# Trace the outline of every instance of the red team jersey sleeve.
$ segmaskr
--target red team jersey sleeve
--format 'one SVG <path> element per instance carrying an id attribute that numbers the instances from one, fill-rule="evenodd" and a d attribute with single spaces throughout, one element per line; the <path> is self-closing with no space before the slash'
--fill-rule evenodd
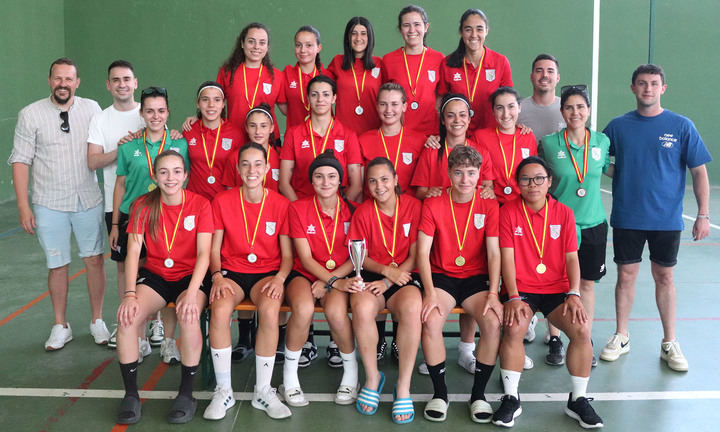
<path id="1" fill-rule="evenodd" d="M 197 233 L 214 233 L 212 209 L 208 200 L 200 195 L 189 191 L 185 191 L 185 205 L 163 206 L 163 212 L 155 238 L 146 232 L 147 224 L 147 209 L 144 210 L 139 224 L 133 224 L 134 216 L 131 217 L 127 233 L 143 234 L 147 253 L 147 257 L 144 267 L 153 273 L 158 275 L 167 281 L 177 281 L 193 273 L 194 268 L 197 257 Z M 162 228 L 164 222 L 168 238 L 168 243 L 172 242 L 172 247 L 169 253 L 165 241 L 165 237 Z M 170 268 L 165 267 L 164 262 L 168 257 L 174 261 L 174 265 Z M 172 238 L 176 222 L 178 226 L 173 242 Z"/>

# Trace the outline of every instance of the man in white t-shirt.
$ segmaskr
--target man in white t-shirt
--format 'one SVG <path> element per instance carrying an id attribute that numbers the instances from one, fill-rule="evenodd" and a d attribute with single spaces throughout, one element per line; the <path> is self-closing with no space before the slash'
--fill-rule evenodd
<path id="1" fill-rule="evenodd" d="M 106 87 L 113 97 L 113 104 L 93 117 L 90 123 L 88 138 L 88 165 L 91 170 L 103 169 L 105 203 L 104 208 L 106 225 L 109 233 L 112 223 L 113 193 L 116 176 L 116 166 L 118 142 L 124 137 L 144 127 L 145 123 L 139 113 L 140 105 L 134 98 L 134 92 L 137 88 L 138 82 L 131 63 L 124 60 L 116 60 L 109 65 Z M 124 260 L 116 250 L 111 250 L 111 259 L 117 263 L 117 281 L 119 298 L 123 297 L 125 277 Z M 113 347 L 114 332 L 109 345 Z"/>

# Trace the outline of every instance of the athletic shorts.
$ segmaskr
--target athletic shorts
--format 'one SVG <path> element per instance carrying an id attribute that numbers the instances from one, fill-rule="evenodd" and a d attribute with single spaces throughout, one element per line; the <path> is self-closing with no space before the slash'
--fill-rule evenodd
<path id="1" fill-rule="evenodd" d="M 384 298 L 386 302 L 397 292 L 402 288 L 406 286 L 411 285 L 417 287 L 422 293 L 422 287 L 418 273 L 411 273 L 411 280 L 406 284 L 401 286 L 394 284 L 389 287 L 383 294 Z M 380 280 L 384 278 L 382 275 L 368 271 L 362 270 L 361 274 L 362 278 L 365 282 L 371 282 Z"/>
<path id="2" fill-rule="evenodd" d="M 534 315 L 539 310 L 546 317 L 559 306 L 563 304 L 566 297 L 566 293 L 544 294 L 519 292 L 522 301 L 528 304 L 532 310 Z"/>
<path id="3" fill-rule="evenodd" d="M 650 260 L 659 265 L 665 267 L 671 267 L 676 266 L 679 247 L 681 231 L 650 231 L 613 228 L 614 260 L 617 264 L 632 264 L 641 262 L 645 242 L 647 242 L 650 254 Z"/>
<path id="4" fill-rule="evenodd" d="M 585 280 L 596 281 L 602 278 L 606 273 L 606 265 L 605 261 L 606 255 L 607 233 L 607 224 L 604 222 L 599 225 L 581 230 L 581 242 L 578 254 L 581 273 L 581 278 Z"/>
<path id="5" fill-rule="evenodd" d="M 437 288 L 441 289 L 451 295 L 455 300 L 457 306 L 460 306 L 464 300 L 477 293 L 489 290 L 489 276 L 481 274 L 472 276 L 465 278 L 456 278 L 440 273 L 432 273 L 433 285 Z"/>
<path id="6" fill-rule="evenodd" d="M 78 204 L 78 210 L 74 212 L 53 210 L 37 204 L 33 204 L 33 211 L 35 216 L 37 237 L 46 256 L 46 264 L 49 269 L 59 268 L 71 263 L 71 234 L 74 236 L 79 249 L 79 257 L 85 258 L 103 254 L 105 247 L 105 236 L 102 230 L 102 224 L 103 204 L 101 203 L 95 207 L 85 210 Z"/>
<path id="7" fill-rule="evenodd" d="M 253 274 L 249 273 L 240 273 L 229 270 L 223 269 L 221 271 L 224 277 L 229 278 L 241 287 L 245 295 L 245 298 L 250 299 L 250 294 L 252 287 L 265 277 L 277 275 L 278 271 L 273 271 L 262 273 Z M 288 285 L 292 279 L 298 276 L 303 276 L 298 272 L 293 269 L 288 275 L 284 283 L 284 288 Z M 208 286 L 212 286 L 212 282 L 210 282 Z"/>
<path id="8" fill-rule="evenodd" d="M 119 233 L 117 243 L 117 250 L 111 249 L 111 260 L 118 262 L 124 262 L 127 256 L 127 247 L 129 235 L 127 231 L 129 223 L 129 215 L 124 213 L 120 212 L 118 226 Z M 112 212 L 105 212 L 105 219 L 108 235 L 110 233 L 112 226 Z M 143 242 L 140 254 L 140 259 L 144 259 L 146 256 L 146 248 Z"/>
<path id="9" fill-rule="evenodd" d="M 178 296 L 188 288 L 192 275 L 191 274 L 177 281 L 167 281 L 160 276 L 143 267 L 138 270 L 138 277 L 136 281 L 136 285 L 142 284 L 148 286 L 156 292 L 165 300 L 166 304 L 171 302 L 176 303 Z M 200 289 L 209 299 L 210 288 L 206 284 L 201 284 Z"/>

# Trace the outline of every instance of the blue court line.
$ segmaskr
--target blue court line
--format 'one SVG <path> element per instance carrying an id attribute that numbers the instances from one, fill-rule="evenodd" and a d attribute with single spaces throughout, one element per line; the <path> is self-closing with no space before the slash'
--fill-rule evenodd
<path id="1" fill-rule="evenodd" d="M 9 230 L 2 233 L 0 233 L 0 238 L 3 238 L 9 236 L 18 232 L 22 231 L 22 228 L 19 226 Z"/>

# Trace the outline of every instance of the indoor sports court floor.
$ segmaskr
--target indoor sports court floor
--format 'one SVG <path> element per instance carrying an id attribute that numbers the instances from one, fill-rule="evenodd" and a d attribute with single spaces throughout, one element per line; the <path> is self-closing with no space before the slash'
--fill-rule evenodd
<path id="1" fill-rule="evenodd" d="M 20 231 L 14 201 L 0 205 L 0 275 L 2 295 L 0 315 L 0 431 L 92 431 L 107 432 L 127 429 L 114 424 L 115 410 L 124 392 L 114 351 L 93 344 L 88 327 L 90 316 L 81 261 L 75 258 L 72 264 L 68 315 L 74 330 L 74 340 L 61 351 L 46 353 L 42 348 L 52 323 L 50 301 L 47 295 L 44 259 L 35 238 Z M 672 372 L 659 358 L 659 346 L 662 335 L 647 258 L 642 264 L 631 322 L 631 352 L 614 363 L 602 362 L 593 370 L 589 388 L 595 409 L 603 417 L 606 431 L 716 431 L 720 422 L 720 378 L 716 364 L 720 357 L 720 275 L 720 226 L 714 222 L 709 238 L 696 244 L 691 238 L 692 221 L 686 221 L 687 227 L 682 236 L 679 262 L 675 274 L 678 293 L 677 334 L 690 365 L 689 373 Z M 409 426 L 395 426 L 390 418 L 393 385 L 398 367 L 388 359 L 380 367 L 389 376 L 380 408 L 374 417 L 360 416 L 353 406 L 339 407 L 331 402 L 342 371 L 328 368 L 323 355 L 308 368 L 301 370 L 300 378 L 311 405 L 293 409 L 291 420 L 275 421 L 249 405 L 254 380 L 254 361 L 233 365 L 233 386 L 240 403 L 220 422 L 210 422 L 200 418 L 211 394 L 196 381 L 196 397 L 200 400 L 195 419 L 185 426 L 171 426 L 164 420 L 179 382 L 179 367 L 162 365 L 156 349 L 140 367 L 139 381 L 145 401 L 141 423 L 126 428 L 133 431 L 187 430 L 219 431 L 242 430 L 285 431 L 289 430 L 346 431 L 375 429 L 450 430 L 500 430 L 494 425 L 476 425 L 469 420 L 467 402 L 473 379 L 456 364 L 456 339 L 448 339 L 448 385 L 451 401 L 447 423 L 439 425 L 423 420 L 422 410 L 432 391 L 430 379 L 414 374 L 412 387 L 417 419 Z M 542 362 L 547 349 L 542 340 L 545 324 L 540 322 L 536 341 L 525 346 L 536 367 L 523 374 L 520 386 L 523 413 L 516 421 L 516 431 L 578 431 L 579 424 L 562 413 L 570 387 L 566 367 L 550 367 Z M 608 274 L 596 287 L 597 306 L 593 334 L 597 354 L 614 329 L 613 287 L 616 278 L 609 235 Z M 114 265 L 107 259 L 108 287 L 104 312 L 105 321 L 111 324 L 117 307 Z M 495 408 L 502 389 L 498 379 L 492 379 L 487 393 Z M 720 215 L 720 188 L 714 187 L 711 215 Z M 686 190 L 686 214 L 694 215 L 696 209 L 691 189 Z M 279 366 L 274 374 L 274 385 L 280 384 L 282 373 Z M 327 337 L 319 337 L 320 352 L 324 354 Z M 456 316 L 452 316 L 447 329 L 457 329 Z M 318 315 L 316 327 L 325 328 L 323 317 Z M 610 195 L 603 194 L 609 212 Z"/>

